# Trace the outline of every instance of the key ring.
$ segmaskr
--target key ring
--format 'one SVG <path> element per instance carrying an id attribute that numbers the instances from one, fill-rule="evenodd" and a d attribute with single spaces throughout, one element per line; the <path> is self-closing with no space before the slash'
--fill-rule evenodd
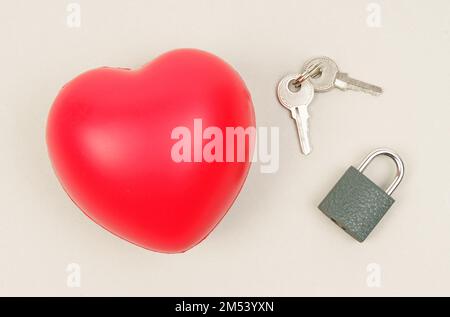
<path id="1" fill-rule="evenodd" d="M 321 64 L 319 63 L 315 64 L 314 64 L 309 67 L 302 73 L 300 75 L 297 79 L 294 80 L 293 85 L 297 88 L 299 88 L 304 81 L 305 81 L 312 76 L 317 75 L 320 70 L 320 68 Z"/>

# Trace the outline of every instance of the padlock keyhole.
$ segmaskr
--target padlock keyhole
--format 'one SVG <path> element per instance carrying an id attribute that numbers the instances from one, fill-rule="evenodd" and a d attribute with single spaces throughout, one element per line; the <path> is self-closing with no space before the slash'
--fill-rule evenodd
<path id="1" fill-rule="evenodd" d="M 330 218 L 333 222 L 345 231 L 346 231 L 346 229 L 340 225 L 339 224 L 334 218 Z"/>

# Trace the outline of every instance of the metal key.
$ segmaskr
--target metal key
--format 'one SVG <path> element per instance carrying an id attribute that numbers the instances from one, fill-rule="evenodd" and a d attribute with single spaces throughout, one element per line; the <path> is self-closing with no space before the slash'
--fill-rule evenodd
<path id="1" fill-rule="evenodd" d="M 300 87 L 296 89 L 293 84 L 296 78 L 298 78 L 299 74 L 292 74 L 283 78 L 279 83 L 277 91 L 278 99 L 283 106 L 291 111 L 291 117 L 295 120 L 302 154 L 308 155 L 311 151 L 311 146 L 309 140 L 308 129 L 309 131 L 308 122 L 309 115 L 308 111 L 308 107 L 314 96 L 314 87 L 308 80 L 304 81 Z"/>
<path id="2" fill-rule="evenodd" d="M 353 78 L 349 77 L 347 73 L 342 73 L 340 72 L 336 63 L 328 57 L 318 57 L 306 62 L 303 69 L 314 69 L 313 65 L 319 65 L 316 72 L 309 77 L 309 79 L 313 85 L 316 92 L 325 92 L 330 90 L 335 87 L 343 91 L 348 90 L 360 91 L 374 95 L 378 95 L 383 92 L 382 88 Z"/>

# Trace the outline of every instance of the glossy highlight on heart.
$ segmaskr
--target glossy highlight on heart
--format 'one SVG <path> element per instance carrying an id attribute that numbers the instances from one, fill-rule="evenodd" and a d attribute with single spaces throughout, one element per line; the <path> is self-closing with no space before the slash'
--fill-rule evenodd
<path id="1" fill-rule="evenodd" d="M 234 69 L 215 55 L 195 49 L 180 49 L 165 53 L 141 68 L 134 70 L 103 67 L 83 73 L 65 85 L 56 97 L 48 116 L 46 137 L 49 155 L 56 174 L 65 191 L 79 208 L 94 221 L 116 235 L 142 247 L 161 252 L 173 253 L 186 251 L 202 241 L 216 226 L 232 205 L 244 183 L 250 167 L 250 160 L 213 162 L 204 161 L 182 162 L 174 161 L 171 156 L 172 147 L 177 141 L 172 138 L 172 131 L 179 126 L 194 129 L 194 122 L 200 119 L 204 127 L 218 127 L 224 131 L 228 127 L 239 127 L 246 128 L 255 126 L 254 111 L 250 95 L 243 81 Z M 246 152 L 250 154 L 253 141 L 251 135 L 244 145 Z M 202 139 L 199 144 L 191 145 L 204 147 L 209 139 Z"/>

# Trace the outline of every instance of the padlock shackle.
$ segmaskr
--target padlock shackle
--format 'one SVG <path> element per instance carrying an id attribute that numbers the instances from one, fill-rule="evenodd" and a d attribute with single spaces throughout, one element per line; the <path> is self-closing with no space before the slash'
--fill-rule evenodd
<path id="1" fill-rule="evenodd" d="M 395 179 L 391 184 L 386 190 L 387 195 L 391 195 L 400 183 L 404 175 L 404 164 L 401 158 L 393 151 L 389 149 L 385 148 L 379 148 L 370 153 L 363 161 L 358 168 L 359 172 L 363 173 L 364 171 L 374 158 L 380 155 L 385 155 L 393 159 L 396 164 L 397 168 L 397 173 Z"/>

